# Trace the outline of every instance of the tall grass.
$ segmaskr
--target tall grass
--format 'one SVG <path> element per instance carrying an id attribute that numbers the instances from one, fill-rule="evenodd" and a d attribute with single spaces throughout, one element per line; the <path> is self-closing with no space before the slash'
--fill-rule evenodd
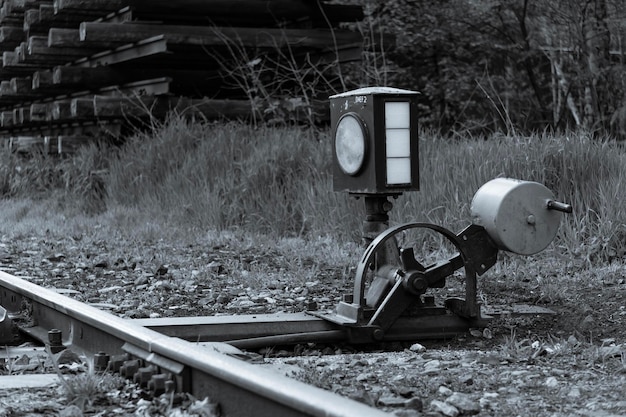
<path id="1" fill-rule="evenodd" d="M 241 230 L 278 236 L 331 236 L 343 240 L 359 240 L 364 204 L 347 195 L 332 192 L 330 139 L 327 133 L 290 127 L 274 128 L 255 128 L 239 123 L 194 123 L 174 118 L 150 133 L 136 134 L 120 149 L 87 148 L 74 157 L 51 164 L 43 155 L 37 163 L 48 180 L 35 179 L 32 184 L 60 186 L 74 207 L 79 200 L 85 210 L 106 206 L 111 213 L 124 206 L 143 212 L 147 221 L 173 224 L 186 231 Z M 615 142 L 594 140 L 583 132 L 558 135 L 538 135 L 523 137 L 496 136 L 489 138 L 446 139 L 424 132 L 420 140 L 420 193 L 407 193 L 394 201 L 391 222 L 430 221 L 457 231 L 471 223 L 469 208 L 473 194 L 482 184 L 495 177 L 511 177 L 543 183 L 554 192 L 558 200 L 574 204 L 574 213 L 564 217 L 556 242 L 557 249 L 592 260 L 623 256 L 626 250 L 626 210 L 622 201 L 626 195 L 626 149 Z M 24 180 L 26 162 L 8 158 L 0 169 L 0 185 L 5 196 L 28 192 Z M 63 181 L 53 181 L 55 171 Z"/>

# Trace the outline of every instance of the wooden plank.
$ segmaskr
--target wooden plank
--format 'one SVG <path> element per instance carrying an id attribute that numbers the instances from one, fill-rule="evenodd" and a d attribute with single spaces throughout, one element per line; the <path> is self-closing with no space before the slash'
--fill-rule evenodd
<path id="1" fill-rule="evenodd" d="M 24 18 L 24 32 L 32 32 L 28 35 L 43 34 L 47 34 L 48 30 L 52 28 L 77 28 L 82 21 L 89 20 L 94 20 L 94 15 L 88 14 L 87 16 L 79 11 L 72 13 L 55 14 L 53 5 L 51 3 L 47 4 L 41 4 L 37 10 L 38 13 L 26 11 Z"/>
<path id="2" fill-rule="evenodd" d="M 13 109 L 13 111 L 14 123 L 17 125 L 21 125 L 29 122 L 30 121 L 29 116 L 29 108 L 27 107 L 17 107 Z"/>
<path id="3" fill-rule="evenodd" d="M 50 115 L 50 111 L 51 103 L 32 103 L 29 108 L 29 117 L 32 122 L 45 122 L 51 120 Z"/>
<path id="4" fill-rule="evenodd" d="M 89 9 L 109 12 L 113 12 L 128 5 L 139 12 L 150 11 L 163 20 L 180 18 L 187 15 L 191 19 L 195 17 L 204 21 L 209 17 L 214 21 L 219 21 L 230 26 L 240 24 L 247 26 L 262 25 L 280 25 L 286 22 L 299 22 L 308 18 L 324 26 L 330 21 L 332 25 L 345 21 L 354 22 L 363 18 L 363 7 L 356 5 L 341 5 L 320 3 L 304 0 L 179 0 L 175 1 L 169 0 L 54 0 L 55 10 L 60 11 L 64 9 L 73 10 L 84 10 Z"/>
<path id="5" fill-rule="evenodd" d="M 52 103 L 50 109 L 49 108 L 50 114 L 50 119 L 54 121 L 64 120 L 68 120 L 72 118 L 71 105 L 71 99 L 67 99 L 65 100 L 57 100 Z"/>
<path id="6" fill-rule="evenodd" d="M 77 60 L 74 65 L 79 66 L 91 67 L 118 64 L 125 62 L 136 60 L 153 56 L 159 56 L 170 52 L 166 41 L 163 36 L 146 39 L 132 44 L 127 44 L 123 46 L 96 54 L 87 59 Z"/>
<path id="7" fill-rule="evenodd" d="M 71 118 L 76 119 L 93 119 L 95 116 L 94 110 L 93 97 L 89 98 L 75 98 L 70 101 L 70 112 Z"/>
<path id="8" fill-rule="evenodd" d="M 48 47 L 76 47 L 81 45 L 80 40 L 80 35 L 78 29 L 59 28 L 51 28 L 48 33 Z"/>
<path id="9" fill-rule="evenodd" d="M 47 2 L 47 0 L 5 0 L 3 4 L 7 5 L 8 9 L 11 13 L 23 13 L 28 9 L 37 8 L 39 5 Z"/>
<path id="10" fill-rule="evenodd" d="M 81 147 L 92 142 L 97 140 L 95 136 L 91 135 L 61 135 L 56 138 L 57 140 L 57 147 L 56 152 L 59 154 L 69 154 L 74 153 Z"/>
<path id="11" fill-rule="evenodd" d="M 10 81 L 10 87 L 14 95 L 23 96 L 29 96 L 34 95 L 32 89 L 32 78 L 28 77 L 29 78 L 12 78 Z"/>
<path id="12" fill-rule="evenodd" d="M 0 126 L 5 127 L 10 127 L 14 126 L 13 110 L 10 111 L 2 111 L 0 114 Z"/>
<path id="13" fill-rule="evenodd" d="M 17 52 L 13 51 L 6 51 L 2 53 L 2 64 L 3 70 L 8 74 L 32 74 L 34 71 L 42 69 L 42 64 L 20 62 Z"/>
<path id="14" fill-rule="evenodd" d="M 101 49 L 95 48 L 91 48 L 86 46 L 71 48 L 52 47 L 48 46 L 48 36 L 32 36 L 28 38 L 27 49 L 27 55 L 32 56 L 52 56 L 59 57 L 60 60 L 67 62 L 77 58 L 87 57 L 101 51 Z"/>
<path id="15" fill-rule="evenodd" d="M 11 142 L 10 146 L 11 152 L 20 153 L 25 153 L 42 152 L 43 148 L 44 140 L 42 136 L 16 136 L 11 138 Z"/>
<path id="16" fill-rule="evenodd" d="M 1 25 L 0 28 L 0 46 L 5 50 L 13 49 L 23 41 L 25 37 L 23 29 L 17 27 Z"/>
<path id="17" fill-rule="evenodd" d="M 47 88 L 53 87 L 53 76 L 51 70 L 44 70 L 42 71 L 37 71 L 33 73 L 32 80 L 32 90 L 43 90 Z"/>
<path id="18" fill-rule="evenodd" d="M 331 49 L 336 41 L 337 45 L 352 44 L 362 42 L 362 36 L 356 32 L 344 30 L 337 30 L 333 31 L 318 29 L 270 29 L 214 27 L 200 26 L 162 25 L 131 23 L 112 23 L 82 22 L 79 28 L 81 41 L 100 42 L 108 47 L 137 41 L 161 35 L 171 44 L 196 45 L 206 47 L 223 46 L 230 41 L 248 47 L 275 49 L 288 46 L 292 48 L 321 49 Z"/>
<path id="19" fill-rule="evenodd" d="M 171 78 L 171 92 L 180 95 L 206 94 L 211 90 L 215 91 L 222 81 L 219 73 L 215 71 L 197 70 L 182 70 L 142 68 L 117 68 L 113 66 L 86 67 L 64 66 L 57 66 L 52 73 L 52 82 L 59 87 L 63 86 L 69 89 L 74 87 L 85 86 L 96 88 L 129 83 L 135 81 L 165 77 Z"/>

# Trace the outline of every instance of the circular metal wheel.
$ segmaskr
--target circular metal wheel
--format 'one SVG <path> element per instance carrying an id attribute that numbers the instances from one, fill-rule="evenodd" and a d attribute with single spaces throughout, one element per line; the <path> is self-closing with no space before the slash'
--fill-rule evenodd
<path id="1" fill-rule="evenodd" d="M 388 269 L 396 270 L 395 277 L 410 281 L 404 283 L 407 291 L 415 295 L 416 299 L 425 291 L 424 282 L 421 278 L 428 268 L 416 259 L 414 249 L 410 247 L 402 249 L 398 260 L 386 260 L 377 263 L 377 254 L 388 252 L 389 246 L 397 246 L 397 236 L 413 229 L 420 229 L 434 232 L 452 245 L 459 252 L 455 259 L 456 269 L 463 267 L 465 271 L 466 299 L 462 306 L 452 306 L 466 311 L 459 312 L 464 316 L 475 317 L 478 313 L 476 303 L 476 270 L 471 262 L 467 242 L 473 241 L 462 233 L 458 235 L 443 227 L 428 223 L 406 223 L 388 229 L 376 237 L 368 246 L 364 252 L 357 266 L 353 294 L 353 303 L 364 308 L 373 306 L 368 304 L 366 297 L 366 290 L 373 285 L 372 270 L 378 271 Z"/>

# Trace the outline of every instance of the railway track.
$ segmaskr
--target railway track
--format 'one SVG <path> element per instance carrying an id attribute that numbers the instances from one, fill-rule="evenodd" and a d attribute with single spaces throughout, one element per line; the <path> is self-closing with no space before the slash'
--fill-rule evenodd
<path id="1" fill-rule="evenodd" d="M 369 416 L 373 417 L 387 415 L 381 411 L 269 371 L 261 369 L 237 357 L 242 352 L 232 346 L 216 342 L 196 343 L 160 333 L 135 322 L 117 317 L 4 272 L 0 272 L 0 303 L 5 310 L 24 313 L 27 308 L 29 317 L 21 317 L 30 322 L 30 326 L 20 326 L 21 330 L 34 338 L 55 348 L 59 345 L 93 357 L 97 363 L 116 371 L 145 385 L 147 389 L 157 392 L 172 388 L 201 398 L 208 397 L 219 405 L 223 416 Z M 5 318 L 1 330 L 5 335 L 12 330 Z"/>
<path id="2" fill-rule="evenodd" d="M 0 343 L 12 341 L 15 323 L 21 332 L 49 346 L 53 353 L 67 348 L 93 358 L 96 368 L 118 372 L 156 394 L 177 390 L 216 402 L 224 416 L 383 416 L 381 411 L 277 374 L 270 374 L 241 359 L 247 356 L 238 348 L 256 348 L 304 343 L 345 342 L 351 344 L 366 344 L 448 337 L 486 326 L 493 315 L 516 313 L 514 308 L 507 311 L 488 311 L 480 305 L 477 294 L 477 276 L 483 274 L 495 264 L 499 248 L 520 254 L 533 254 L 545 248 L 553 238 L 562 212 L 571 212 L 571 206 L 555 201 L 550 191 L 540 184 L 507 179 L 498 179 L 485 184 L 475 195 L 471 206 L 477 221 L 456 234 L 441 226 L 427 223 L 406 223 L 389 228 L 376 236 L 365 250 L 356 268 L 353 292 L 344 296 L 334 309 L 317 311 L 314 305 L 306 312 L 233 316 L 164 318 L 129 320 L 121 318 L 4 272 L 0 272 Z M 440 235 L 456 249 L 449 259 L 426 263 L 416 256 L 414 243 L 401 247 L 397 237 L 420 231 Z M 447 279 L 458 270 L 464 270 L 464 298 L 454 297 L 436 300 L 436 292 L 426 291 L 445 287 Z M 542 312 L 532 308 L 516 312 L 536 314 Z M 507 208 L 526 204 L 526 209 L 513 211 Z M 537 223 L 545 225 L 539 234 L 535 227 Z"/>

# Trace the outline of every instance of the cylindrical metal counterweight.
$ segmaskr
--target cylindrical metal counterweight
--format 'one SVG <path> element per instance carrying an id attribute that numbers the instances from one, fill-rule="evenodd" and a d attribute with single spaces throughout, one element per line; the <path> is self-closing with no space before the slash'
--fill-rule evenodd
<path id="1" fill-rule="evenodd" d="M 475 194 L 471 205 L 471 212 L 474 223 L 485 228 L 489 235 L 500 249 L 524 255 L 529 255 L 539 252 L 547 247 L 555 237 L 560 221 L 562 211 L 566 212 L 571 211 L 571 206 L 554 201 L 553 193 L 543 185 L 538 183 L 505 178 L 499 178 L 490 181 L 483 185 Z"/>

